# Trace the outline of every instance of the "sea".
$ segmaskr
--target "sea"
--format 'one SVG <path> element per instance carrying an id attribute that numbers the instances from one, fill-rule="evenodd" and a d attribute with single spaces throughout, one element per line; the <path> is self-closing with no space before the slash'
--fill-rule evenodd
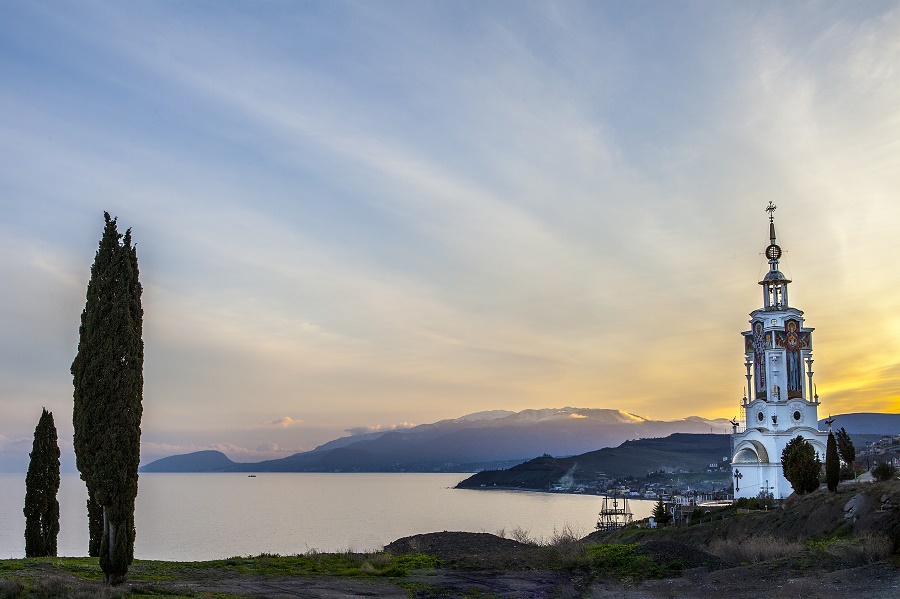
<path id="1" fill-rule="evenodd" d="M 511 536 L 515 529 L 535 540 L 547 540 L 565 528 L 583 536 L 593 531 L 604 498 L 592 495 L 492 490 L 465 490 L 452 488 L 469 474 L 460 473 L 258 473 L 254 477 L 239 473 L 141 473 L 135 515 L 137 560 L 199 561 L 265 553 L 287 555 L 311 552 L 375 551 L 394 540 L 414 534 L 445 531 L 486 532 Z M 76 474 L 63 474 L 58 498 L 60 503 L 60 531 L 57 548 L 59 556 L 84 556 L 87 552 L 88 536 L 85 485 Z M 0 558 L 24 558 L 24 474 L 0 474 Z M 647 517 L 653 509 L 653 500 L 630 500 L 635 519 Z"/>

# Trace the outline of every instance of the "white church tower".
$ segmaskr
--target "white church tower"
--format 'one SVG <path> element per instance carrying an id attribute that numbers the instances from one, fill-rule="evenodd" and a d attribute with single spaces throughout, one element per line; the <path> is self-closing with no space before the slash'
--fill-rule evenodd
<path id="1" fill-rule="evenodd" d="M 770 201 L 767 210 L 769 217 L 770 242 L 764 251 L 771 268 L 760 283 L 763 291 L 763 307 L 750 313 L 750 331 L 743 332 L 748 395 L 742 401 L 743 423 L 734 422 L 732 472 L 736 498 L 755 497 L 764 491 L 772 493 L 775 499 L 785 498 L 794 491 L 783 475 L 781 457 L 785 445 L 799 435 L 812 444 L 824 464 L 828 432 L 818 431 L 817 410 L 819 403 L 813 382 L 812 329 L 804 326 L 803 312 L 789 305 L 788 288 L 789 281 L 779 270 L 779 260 L 783 252 L 776 242 L 774 218 L 775 205 Z"/>

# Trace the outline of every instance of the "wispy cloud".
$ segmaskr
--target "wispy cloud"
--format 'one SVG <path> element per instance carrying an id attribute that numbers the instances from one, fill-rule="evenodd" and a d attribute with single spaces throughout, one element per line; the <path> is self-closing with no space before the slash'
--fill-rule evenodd
<path id="1" fill-rule="evenodd" d="M 283 428 L 286 428 L 294 425 L 303 423 L 303 419 L 295 419 L 288 416 L 285 416 L 278 419 L 271 421 L 266 422 L 261 425 L 266 426 L 275 426 Z"/>
<path id="2" fill-rule="evenodd" d="M 415 427 L 415 424 L 407 422 L 403 422 L 398 424 L 382 425 L 381 424 L 356 427 L 345 429 L 345 432 L 355 435 L 377 432 L 387 432 L 401 429 L 399 430 Z"/>

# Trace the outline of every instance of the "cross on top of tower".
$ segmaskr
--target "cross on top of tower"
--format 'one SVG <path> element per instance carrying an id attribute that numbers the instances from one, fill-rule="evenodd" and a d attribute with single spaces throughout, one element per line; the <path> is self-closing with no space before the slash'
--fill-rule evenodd
<path id="1" fill-rule="evenodd" d="M 770 200 L 765 210 L 770 214 L 770 221 L 772 221 L 774 217 L 774 212 L 777 208 L 777 206 Z"/>

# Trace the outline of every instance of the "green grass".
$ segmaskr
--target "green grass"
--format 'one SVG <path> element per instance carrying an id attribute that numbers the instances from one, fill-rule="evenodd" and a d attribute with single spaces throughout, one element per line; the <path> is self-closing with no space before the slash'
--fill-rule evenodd
<path id="1" fill-rule="evenodd" d="M 384 552 L 366 554 L 346 553 L 312 553 L 304 555 L 285 556 L 266 554 L 254 557 L 238 557 L 202 562 L 173 562 L 146 560 L 135 560 L 128 572 L 128 579 L 132 581 L 176 581 L 185 577 L 199 578 L 229 576 L 333 576 L 364 577 L 368 576 L 401 577 L 413 570 L 434 569 L 440 564 L 437 558 L 421 554 L 395 556 Z M 46 564 L 84 580 L 98 580 L 103 577 L 97 558 L 30 558 L 14 560 L 0 560 L 0 578 L 6 573 L 17 573 Z"/>
<path id="2" fill-rule="evenodd" d="M 660 564 L 651 557 L 640 552 L 638 543 L 631 544 L 603 544 L 587 546 L 581 556 L 569 565 L 570 569 L 582 572 L 590 578 L 601 577 L 613 577 L 627 582 L 649 578 L 661 578 L 669 571 L 676 572 L 681 570 L 681 564 L 675 562 L 667 567 Z"/>

